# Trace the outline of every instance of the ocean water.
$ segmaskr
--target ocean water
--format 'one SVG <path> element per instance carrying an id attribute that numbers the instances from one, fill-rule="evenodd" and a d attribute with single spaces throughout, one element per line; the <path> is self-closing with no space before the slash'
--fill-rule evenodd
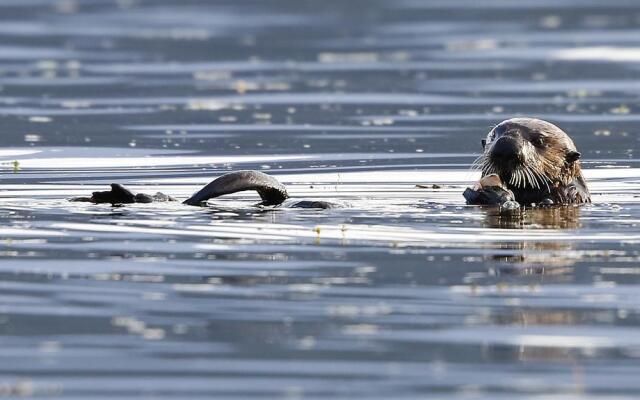
<path id="1" fill-rule="evenodd" d="M 486 0 L 212 1 L 198 0 L 0 0 L 0 396 L 77 399 L 147 398 L 152 399 L 637 399 L 640 395 L 640 176 L 639 141 L 640 3 L 629 0 Z M 498 122 L 518 115 L 552 120 L 572 136 L 581 153 L 594 204 L 505 215 L 464 204 L 463 190 L 479 178 L 470 166 L 481 150 L 480 140 Z M 209 207 L 189 207 L 178 202 L 113 206 L 67 202 L 117 181 L 143 193 L 163 192 L 183 200 L 216 176 L 237 169 L 258 169 L 281 179 L 294 198 L 331 200 L 345 206 L 328 210 L 257 207 L 258 195 L 246 192 L 210 201 Z"/>

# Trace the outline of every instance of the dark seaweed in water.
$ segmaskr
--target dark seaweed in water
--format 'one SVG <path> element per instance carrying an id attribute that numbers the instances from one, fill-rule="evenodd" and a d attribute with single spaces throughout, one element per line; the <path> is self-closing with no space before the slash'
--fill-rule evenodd
<path id="1" fill-rule="evenodd" d="M 635 16 L 640 8 L 634 1 L 421 1 L 413 0 L 295 1 L 5 0 L 0 3 L 0 156 L 2 160 L 0 270 L 0 393 L 10 396 L 73 398 L 423 398 L 500 399 L 556 397 L 585 399 L 638 397 L 639 222 L 637 79 L 640 42 Z M 558 124 L 571 135 L 580 150 L 594 205 L 527 210 L 517 217 L 465 205 L 461 193 L 479 177 L 469 167 L 481 150 L 480 141 L 496 122 L 520 115 L 542 118 Z M 213 178 L 238 169 L 261 169 L 285 183 L 291 197 L 350 203 L 350 207 L 326 210 L 253 207 L 259 196 L 247 193 L 222 198 L 201 209 L 171 202 L 114 206 L 66 202 L 118 181 L 136 193 L 162 192 L 184 200 Z M 415 188 L 425 182 L 442 188 Z"/>

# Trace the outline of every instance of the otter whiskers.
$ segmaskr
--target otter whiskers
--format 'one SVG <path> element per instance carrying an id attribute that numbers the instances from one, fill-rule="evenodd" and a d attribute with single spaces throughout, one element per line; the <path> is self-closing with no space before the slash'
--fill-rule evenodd
<path id="1" fill-rule="evenodd" d="M 544 188 L 549 192 L 551 179 L 540 172 L 540 168 L 534 165 L 522 164 L 508 171 L 504 171 L 493 163 L 488 157 L 483 157 L 478 163 L 477 168 L 481 170 L 483 176 L 494 174 L 501 176 L 504 176 L 505 172 L 509 172 L 509 180 L 506 182 L 513 187 L 518 188 L 534 188 L 540 190 Z"/>

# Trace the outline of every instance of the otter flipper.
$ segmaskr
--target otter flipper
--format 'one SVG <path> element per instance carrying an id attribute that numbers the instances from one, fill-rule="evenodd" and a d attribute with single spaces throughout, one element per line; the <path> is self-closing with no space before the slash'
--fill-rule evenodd
<path id="1" fill-rule="evenodd" d="M 99 191 L 93 192 L 91 197 L 78 197 L 69 199 L 69 201 L 78 202 L 89 202 L 97 204 L 101 204 L 105 203 L 116 204 L 146 203 L 176 201 L 174 198 L 159 192 L 152 196 L 143 193 L 133 194 L 130 190 L 119 184 L 111 184 L 111 190 L 107 191 Z"/>
<path id="2" fill-rule="evenodd" d="M 130 191 L 120 184 L 111 184 L 111 190 L 107 191 L 99 191 L 93 192 L 91 197 L 78 197 L 70 199 L 70 201 L 79 202 L 89 202 L 97 204 L 105 203 L 118 204 L 127 204 L 136 202 L 136 196 Z"/>
<path id="3" fill-rule="evenodd" d="M 285 186 L 274 178 L 268 175 L 258 171 L 245 170 L 229 173 L 218 177 L 188 199 L 182 203 L 189 205 L 197 205 L 209 199 L 242 191 L 251 190 L 257 191 L 262 200 L 262 205 L 276 205 L 281 203 L 289 197 L 286 190 Z"/>

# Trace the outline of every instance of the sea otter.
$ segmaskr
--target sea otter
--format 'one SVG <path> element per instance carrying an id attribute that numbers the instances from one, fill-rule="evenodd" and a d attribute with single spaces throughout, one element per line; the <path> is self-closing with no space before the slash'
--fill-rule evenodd
<path id="1" fill-rule="evenodd" d="M 577 204 L 590 202 L 589 191 L 581 172 L 579 160 L 580 154 L 567 134 L 553 124 L 542 120 L 529 118 L 515 118 L 504 121 L 491 130 L 483 142 L 484 152 L 478 161 L 482 172 L 482 178 L 474 188 L 467 189 L 463 194 L 469 204 L 492 205 L 526 205 Z M 288 207 L 309 208 L 333 208 L 340 205 L 332 202 L 308 200 L 290 201 L 285 186 L 274 178 L 261 172 L 248 170 L 224 174 L 211 182 L 183 203 L 187 205 L 200 205 L 212 198 L 247 190 L 256 190 L 263 201 L 259 205 L 268 206 L 283 205 Z M 111 191 L 95 192 L 89 197 L 78 197 L 70 200 L 97 203 L 125 204 L 130 203 L 145 203 L 176 200 L 162 193 L 151 195 L 141 193 L 135 194 L 119 184 L 111 184 Z"/>
<path id="2" fill-rule="evenodd" d="M 478 161 L 482 174 L 482 180 L 472 189 L 467 189 L 464 194 L 468 204 L 477 204 L 492 205 L 515 201 L 522 205 L 581 204 L 590 202 L 590 194 L 581 170 L 579 159 L 581 155 L 568 135 L 558 127 L 546 121 L 532 118 L 514 118 L 502 122 L 490 131 L 482 143 L 484 151 Z"/>

